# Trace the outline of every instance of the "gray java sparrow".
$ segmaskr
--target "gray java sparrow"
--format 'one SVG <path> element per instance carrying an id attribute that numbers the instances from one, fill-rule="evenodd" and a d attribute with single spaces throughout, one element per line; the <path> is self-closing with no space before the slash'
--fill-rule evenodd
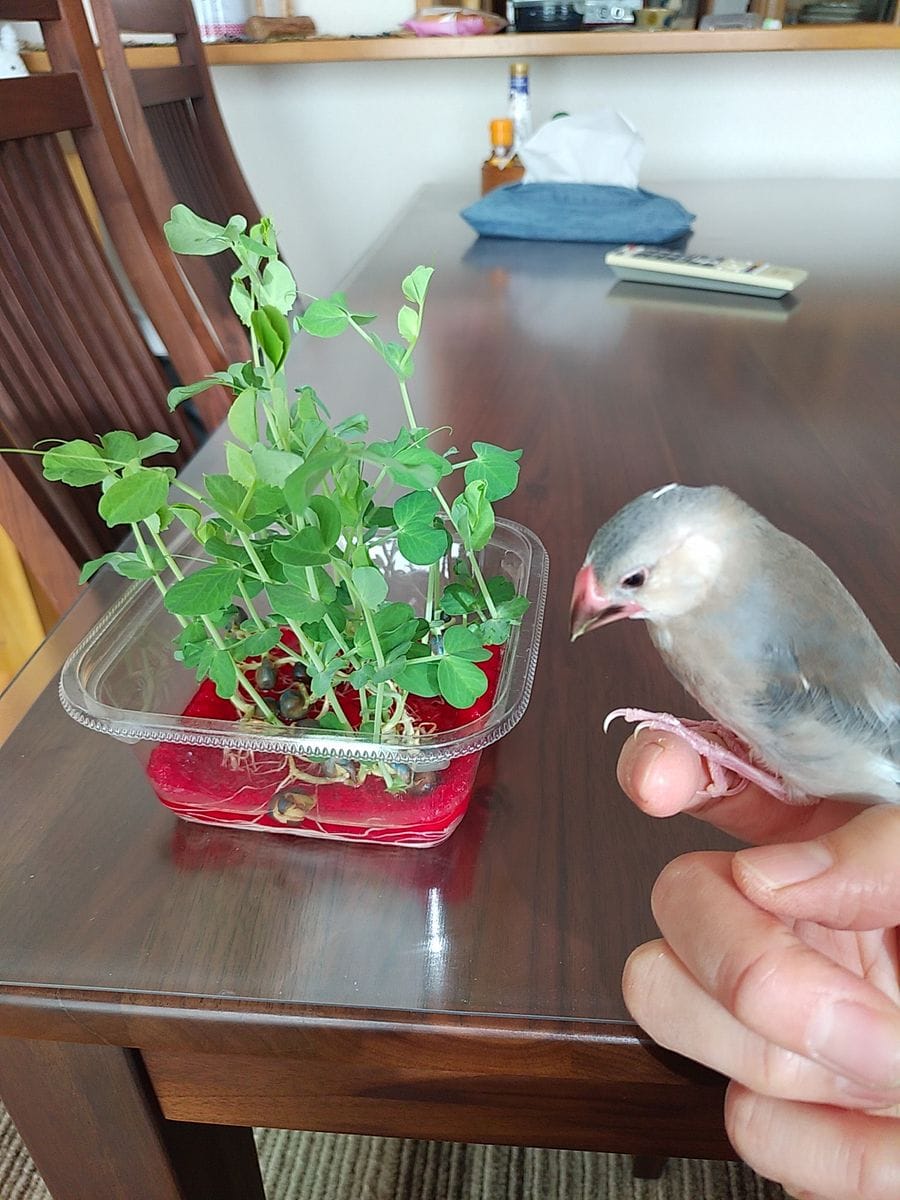
<path id="1" fill-rule="evenodd" d="M 900 671 L 857 603 L 829 568 L 805 545 L 778 529 L 729 490 L 716 486 L 695 488 L 671 484 L 629 502 L 596 533 L 575 582 L 571 613 L 571 638 L 621 618 L 646 619 L 652 640 L 672 674 L 715 720 L 695 723 L 637 709 L 620 709 L 608 715 L 678 732 L 708 760 L 711 777 L 710 795 L 739 792 L 748 778 L 787 803 L 805 803 L 820 797 L 840 797 L 864 803 L 900 803 Z"/>

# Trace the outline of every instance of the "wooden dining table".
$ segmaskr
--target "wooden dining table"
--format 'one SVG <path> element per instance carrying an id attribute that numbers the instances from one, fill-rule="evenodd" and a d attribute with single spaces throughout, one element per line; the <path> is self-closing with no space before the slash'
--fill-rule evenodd
<path id="1" fill-rule="evenodd" d="M 644 1156 L 730 1157 L 722 1116 L 723 1078 L 654 1045 L 625 1010 L 619 980 L 629 951 L 656 935 L 649 898 L 658 871 L 678 854 L 736 844 L 689 816 L 653 821 L 626 800 L 615 779 L 624 723 L 602 732 L 604 714 L 625 704 L 697 716 L 697 708 L 665 672 L 640 622 L 622 622 L 570 644 L 567 619 L 571 584 L 594 530 L 634 495 L 671 481 L 724 484 L 823 556 L 858 598 L 890 648 L 897 651 L 897 381 L 900 376 L 900 181 L 707 181 L 662 186 L 696 214 L 690 250 L 772 261 L 810 271 L 794 298 L 775 300 L 614 281 L 600 245 L 478 239 L 459 215 L 473 191 L 433 186 L 416 197 L 342 284 L 355 308 L 380 314 L 383 336 L 392 336 L 403 275 L 420 263 L 436 266 L 410 390 L 418 419 L 463 449 L 475 438 L 522 451 L 520 488 L 497 509 L 534 530 L 549 550 L 551 580 L 531 704 L 521 722 L 483 755 L 468 815 L 446 843 L 426 849 L 348 844 L 183 823 L 156 800 L 133 747 L 78 726 L 59 706 L 59 664 L 126 586 L 104 570 L 0 700 L 0 1093 L 56 1200 L 258 1200 L 264 1195 L 250 1129 L 261 1126 L 621 1152 Z M 335 419 L 365 409 L 375 437 L 397 430 L 404 418 L 391 374 L 360 338 L 305 340 L 295 347 L 294 382 L 314 384 Z M 195 474 L 220 462 L 226 433 L 215 436 L 190 468 Z"/>

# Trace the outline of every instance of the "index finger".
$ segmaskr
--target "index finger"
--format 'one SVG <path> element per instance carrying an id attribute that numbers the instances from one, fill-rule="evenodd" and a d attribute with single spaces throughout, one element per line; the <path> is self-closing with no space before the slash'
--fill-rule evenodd
<path id="1" fill-rule="evenodd" d="M 705 790 L 710 782 L 710 775 L 704 759 L 677 735 L 664 731 L 640 729 L 626 741 L 620 754 L 617 771 L 619 782 L 626 794 L 643 812 L 659 817 L 688 813 L 741 840 L 757 844 L 811 839 L 841 826 L 860 810 L 851 803 L 824 799 L 809 805 L 797 806 L 785 804 L 752 784 L 731 796 L 711 797 Z"/>

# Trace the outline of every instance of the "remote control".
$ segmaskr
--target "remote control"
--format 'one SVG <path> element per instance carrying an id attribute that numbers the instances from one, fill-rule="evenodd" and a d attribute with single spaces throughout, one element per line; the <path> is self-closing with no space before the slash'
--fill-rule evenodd
<path id="1" fill-rule="evenodd" d="M 628 244 L 606 254 L 605 261 L 618 277 L 627 280 L 746 294 L 774 298 L 784 296 L 807 278 L 808 272 L 802 269 L 779 266 L 765 262 L 701 255 L 684 254 L 651 246 Z"/>

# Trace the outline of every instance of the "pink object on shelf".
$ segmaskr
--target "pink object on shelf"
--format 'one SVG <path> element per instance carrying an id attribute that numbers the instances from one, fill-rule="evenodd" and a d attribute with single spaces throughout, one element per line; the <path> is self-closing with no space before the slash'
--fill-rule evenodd
<path id="1" fill-rule="evenodd" d="M 421 37 L 436 36 L 475 36 L 500 32 L 507 24 L 505 19 L 492 13 L 463 8 L 447 7 L 437 7 L 418 11 L 415 16 L 403 23 L 403 27 Z"/>

